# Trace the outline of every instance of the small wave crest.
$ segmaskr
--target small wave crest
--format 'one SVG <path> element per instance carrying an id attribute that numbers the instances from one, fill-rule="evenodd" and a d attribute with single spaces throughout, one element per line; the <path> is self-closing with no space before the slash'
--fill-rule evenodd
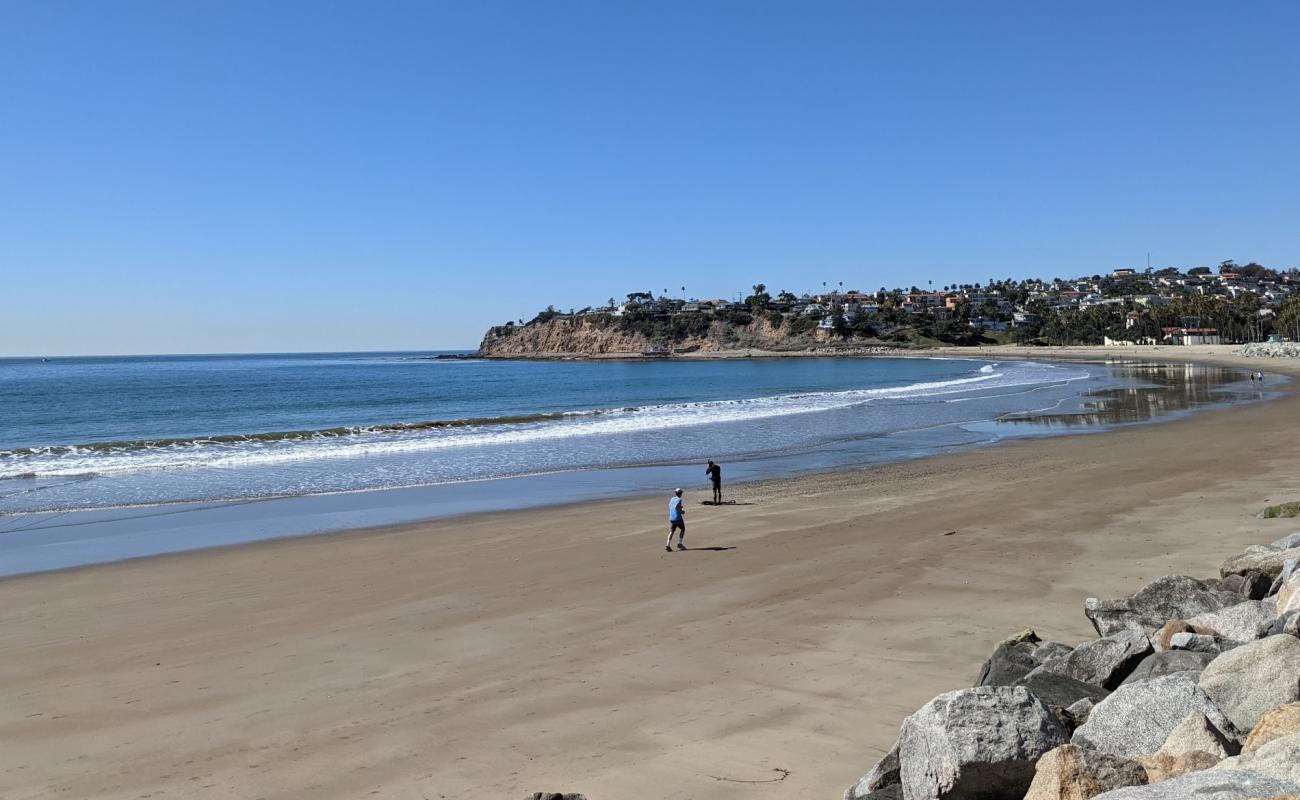
<path id="1" fill-rule="evenodd" d="M 111 441 L 72 445 L 60 445 L 22 448 L 0 451 L 0 459 L 34 456 L 55 456 L 94 453 L 120 453 L 134 451 L 253 443 L 287 442 L 362 436 L 369 434 L 380 434 L 502 424 L 518 424 L 551 421 L 611 412 L 604 410 L 561 412 L 482 418 L 393 423 L 367 426 L 346 426 L 318 429 L 204 436 L 187 438 L 166 438 Z M 0 474 L 0 479 L 18 476 Z"/>
<path id="2" fill-rule="evenodd" d="M 1066 372 L 1046 365 L 1014 365 L 1001 371 L 987 365 L 962 377 L 888 387 L 798 393 L 761 397 L 521 415 L 231 435 L 104 442 L 81 445 L 24 448 L 0 452 L 0 478 L 38 478 L 202 468 L 232 468 L 321 459 L 444 451 L 465 448 L 534 443 L 583 436 L 630 434 L 834 410 L 882 400 L 907 400 L 1020 385 L 1032 385 L 1072 379 Z"/>

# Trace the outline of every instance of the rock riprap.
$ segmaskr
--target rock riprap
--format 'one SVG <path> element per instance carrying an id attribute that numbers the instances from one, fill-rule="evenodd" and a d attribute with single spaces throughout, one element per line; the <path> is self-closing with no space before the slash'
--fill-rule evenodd
<path id="1" fill-rule="evenodd" d="M 1254 545 L 1223 563 L 1219 578 L 1207 580 L 1175 575 L 1156 578 L 1131 596 L 1108 600 L 1087 599 L 1084 610 L 1099 637 L 1074 646 L 1042 640 L 1029 628 L 999 642 L 980 671 L 975 687 L 941 694 L 903 721 L 898 741 L 870 772 L 845 792 L 846 800 L 1091 800 L 1300 800 L 1300 531 L 1265 545 Z"/>
<path id="2" fill-rule="evenodd" d="M 1190 773 L 1158 784 L 1123 788 L 1110 791 L 1095 796 L 1094 800 L 1262 800 L 1266 798 L 1282 798 L 1300 791 L 1300 786 L 1288 781 L 1279 780 L 1264 774 L 1247 770 L 1223 770 L 1212 769 Z"/>
<path id="3" fill-rule="evenodd" d="M 1263 636 L 1277 617 L 1276 603 L 1257 600 L 1250 600 L 1217 611 L 1199 615 L 1188 620 L 1189 625 L 1214 630 L 1222 637 L 1230 640 L 1249 641 Z"/>
<path id="4" fill-rule="evenodd" d="M 1291 703 L 1271 710 L 1264 715 L 1252 730 L 1242 748 L 1243 752 L 1249 752 L 1274 739 L 1295 734 L 1300 734 L 1300 703 Z"/>
<path id="5" fill-rule="evenodd" d="M 1089 598 L 1085 601 L 1085 614 L 1093 624 L 1099 635 L 1105 636 L 1125 630 L 1145 631 L 1159 628 L 1171 619 L 1186 619 L 1202 614 L 1216 611 L 1241 602 L 1241 594 L 1215 587 L 1203 581 L 1187 576 L 1164 576 L 1153 581 L 1132 596 L 1109 600 Z"/>
<path id="6" fill-rule="evenodd" d="M 899 746 L 897 741 L 889 752 L 854 786 L 845 792 L 844 800 L 901 800 L 902 794 L 899 765 Z"/>
<path id="7" fill-rule="evenodd" d="M 1039 666 L 1014 684 L 1025 688 L 1049 705 L 1061 708 L 1067 708 L 1085 699 L 1095 702 L 1099 702 L 1109 695 L 1109 691 L 1097 685 L 1089 684 L 1049 670 L 1044 666 Z"/>
<path id="8" fill-rule="evenodd" d="M 1045 753 L 1066 742 L 1070 736 L 1048 707 L 1023 687 L 978 687 L 941 694 L 903 722 L 899 740 L 900 781 L 904 800 L 981 800 L 985 798 L 1022 796 L 1033 780 L 1036 761 Z"/>
<path id="9" fill-rule="evenodd" d="M 1240 349 L 1240 354 L 1247 357 L 1264 358 L 1300 358 L 1300 343 L 1294 342 L 1253 342 L 1245 345 Z"/>
<path id="10" fill-rule="evenodd" d="M 1244 552 L 1225 561 L 1219 570 L 1224 577 L 1234 574 L 1246 574 L 1253 571 L 1275 578 L 1281 574 L 1283 568 L 1288 561 L 1300 560 L 1300 546 L 1287 549 L 1277 549 L 1269 547 L 1259 547 L 1259 549 L 1248 549 Z"/>
<path id="11" fill-rule="evenodd" d="M 1198 685 L 1196 673 L 1175 673 L 1133 684 L 1123 685 L 1093 708 L 1086 723 L 1076 730 L 1071 741 L 1077 745 L 1118 756 L 1133 757 L 1157 752 L 1177 726 L 1191 713 L 1200 713 L 1220 725 L 1223 716 Z"/>
<path id="12" fill-rule="evenodd" d="M 1201 674 L 1199 681 L 1200 688 L 1241 733 L 1249 733 L 1267 712 L 1280 706 L 1300 700 L 1300 639 L 1286 635 L 1276 635 L 1242 645 L 1218 656 Z"/>
<path id="13" fill-rule="evenodd" d="M 1216 657 L 1218 653 L 1203 653 L 1184 650 L 1170 650 L 1154 653 L 1144 658 L 1123 682 L 1124 685 L 1163 676 L 1177 672 L 1193 672 L 1198 674 Z"/>
<path id="14" fill-rule="evenodd" d="M 1023 800 L 1085 800 L 1112 789 L 1148 783 L 1146 769 L 1130 760 L 1066 744 L 1047 753 L 1038 762 L 1033 780 Z"/>
<path id="15" fill-rule="evenodd" d="M 1078 681 L 1112 690 L 1119 685 L 1145 657 L 1153 652 L 1151 642 L 1143 632 L 1134 630 L 1123 630 L 1080 645 L 1060 661 L 1060 671 Z"/>
<path id="16" fill-rule="evenodd" d="M 1269 741 L 1258 747 L 1249 751 L 1244 751 L 1241 755 L 1223 760 L 1212 769 L 1219 771 L 1238 769 L 1244 769 L 1264 774 L 1270 777 L 1300 785 L 1300 734 L 1294 734 Z"/>

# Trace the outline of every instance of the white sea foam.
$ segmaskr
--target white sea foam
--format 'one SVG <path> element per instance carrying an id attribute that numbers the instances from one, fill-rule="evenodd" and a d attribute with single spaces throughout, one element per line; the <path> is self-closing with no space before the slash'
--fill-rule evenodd
<path id="1" fill-rule="evenodd" d="M 764 397 L 649 406 L 593 412 L 576 412 L 561 419 L 514 423 L 474 424 L 455 427 L 407 430 L 357 430 L 355 434 L 276 440 L 252 440 L 216 442 L 190 441 L 127 450 L 60 448 L 61 452 L 36 451 L 0 459 L 0 478 L 23 476 L 50 478 L 92 474 L 104 475 L 203 468 L 224 469 L 365 456 L 427 453 L 451 455 L 452 451 L 479 447 L 521 445 L 583 437 L 613 436 L 829 411 L 881 401 L 921 400 L 930 397 L 1066 382 L 1086 377 L 1087 373 L 1048 365 L 1026 363 L 987 365 L 967 377 L 881 388 L 790 394 Z"/>

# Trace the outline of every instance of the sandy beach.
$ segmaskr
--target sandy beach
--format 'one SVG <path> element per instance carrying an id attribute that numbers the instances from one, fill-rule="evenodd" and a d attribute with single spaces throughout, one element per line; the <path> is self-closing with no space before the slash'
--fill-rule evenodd
<path id="1" fill-rule="evenodd" d="M 836 798 L 893 742 L 901 718 L 939 691 L 970 685 L 995 641 L 1025 626 L 1067 643 L 1089 636 L 1083 598 L 1127 594 L 1162 573 L 1213 574 L 1223 557 L 1300 528 L 1300 520 L 1257 520 L 1260 507 L 1300 498 L 1299 396 L 1289 390 L 1281 399 L 1094 435 L 1029 440 L 861 471 L 737 487 L 734 506 L 704 507 L 704 492 L 687 493 L 690 552 L 663 552 L 666 496 L 506 513 L 183 554 L 0 580 L 0 798 L 420 798 L 519 797 L 536 790 L 584 791 L 591 800 L 682 798 Z M 1061 357 L 1194 359 L 1297 375 L 1300 364 L 1238 359 L 1229 348 L 1127 349 L 1076 348 L 1052 353 Z M 1046 355 L 1005 348 L 980 354 Z"/>

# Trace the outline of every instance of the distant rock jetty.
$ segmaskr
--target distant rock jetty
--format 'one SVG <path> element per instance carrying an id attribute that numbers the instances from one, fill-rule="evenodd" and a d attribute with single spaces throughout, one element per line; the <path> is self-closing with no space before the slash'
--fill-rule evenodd
<path id="1" fill-rule="evenodd" d="M 1240 352 L 1242 356 L 1255 357 L 1282 358 L 1300 358 L 1300 342 L 1261 342 L 1244 345 Z"/>
<path id="2" fill-rule="evenodd" d="M 942 694 L 905 719 L 893 749 L 843 795 L 846 800 L 984 800 L 995 798 L 1034 800 L 1144 800 L 1300 798 L 1300 531 L 1266 545 L 1254 545 L 1222 564 L 1219 579 L 1161 576 L 1131 596 L 1106 600 L 1088 598 L 1083 609 L 1100 637 L 1074 646 L 1042 641 L 1029 629 L 998 643 L 973 686 Z"/>

